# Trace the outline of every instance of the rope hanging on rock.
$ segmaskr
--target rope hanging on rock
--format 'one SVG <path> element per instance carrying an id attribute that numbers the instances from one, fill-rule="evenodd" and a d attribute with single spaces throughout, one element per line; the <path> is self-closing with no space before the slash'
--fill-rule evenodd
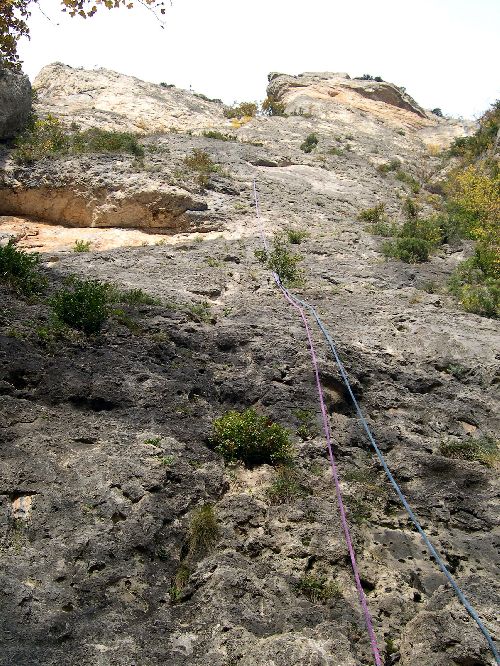
<path id="1" fill-rule="evenodd" d="M 303 308 L 307 309 L 311 312 L 325 339 L 332 353 L 357 414 L 370 443 L 374 450 L 384 471 L 402 504 L 429 551 L 450 584 L 455 594 L 466 610 L 476 623 L 483 634 L 496 661 L 500 666 L 500 655 L 488 630 L 449 571 L 441 557 L 432 544 L 406 499 L 399 485 L 392 474 L 364 416 L 350 384 L 347 374 L 339 356 L 336 347 L 328 330 L 317 313 L 316 309 L 305 301 L 296 296 L 282 285 L 278 275 L 273 272 L 273 277 L 289 302 L 300 310 L 308 335 L 312 349 L 312 344 Z M 260 231 L 266 251 L 269 247 L 262 226 L 257 188 L 255 179 L 252 184 L 257 217 L 259 221 Z"/>
<path id="2" fill-rule="evenodd" d="M 305 329 L 310 351 L 312 364 L 315 377 L 318 396 L 322 417 L 323 427 L 325 435 L 333 481 L 335 487 L 341 522 L 350 558 L 357 590 L 365 621 L 376 666 L 382 666 L 382 663 L 370 613 L 363 588 L 361 582 L 354 549 L 351 537 L 341 490 L 337 467 L 333 451 L 330 428 L 319 373 L 317 358 L 309 325 L 303 309 L 292 297 L 282 284 L 278 274 L 272 271 L 273 278 L 289 304 L 296 309 L 300 316 Z M 254 197 L 256 208 L 256 213 L 262 228 L 258 196 L 254 180 Z M 266 250 L 270 249 L 261 227 L 261 233 Z"/>

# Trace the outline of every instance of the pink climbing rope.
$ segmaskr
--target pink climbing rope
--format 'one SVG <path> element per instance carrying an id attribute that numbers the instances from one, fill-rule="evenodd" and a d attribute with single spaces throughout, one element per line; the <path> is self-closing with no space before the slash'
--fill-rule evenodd
<path id="1" fill-rule="evenodd" d="M 279 287 L 287 300 L 300 314 L 307 334 L 314 371 L 321 410 L 331 469 L 336 492 L 342 526 L 349 553 L 355 581 L 369 636 L 372 651 L 376 666 L 382 665 L 376 637 L 374 631 L 371 615 L 367 604 L 366 597 L 361 582 L 353 545 L 348 524 L 342 496 L 337 468 L 333 452 L 330 430 L 322 388 L 319 376 L 318 363 L 309 326 L 303 309 L 291 299 L 284 287 L 278 282 Z"/>
<path id="2" fill-rule="evenodd" d="M 383 666 L 374 630 L 371 616 L 361 582 L 354 549 L 351 537 L 341 490 L 337 467 L 333 451 L 330 428 L 319 374 L 318 363 L 310 329 L 304 311 L 290 296 L 287 290 L 282 284 L 278 274 L 273 271 L 273 278 L 286 299 L 300 314 L 306 333 L 310 350 L 322 416 L 323 426 L 325 434 L 333 480 L 335 487 L 341 522 L 352 566 L 355 582 L 367 629 L 369 636 L 372 653 L 374 657 L 376 666 Z M 254 198 L 256 209 L 256 216 L 259 221 L 261 235 L 267 251 L 268 245 L 262 225 L 258 196 L 254 180 L 253 186 Z"/>

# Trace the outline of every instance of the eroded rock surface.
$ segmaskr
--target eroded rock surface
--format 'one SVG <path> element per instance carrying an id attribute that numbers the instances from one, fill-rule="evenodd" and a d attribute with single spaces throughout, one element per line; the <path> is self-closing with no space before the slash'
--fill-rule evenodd
<path id="1" fill-rule="evenodd" d="M 426 284 L 443 285 L 470 245 L 446 246 L 427 264 L 416 267 L 382 259 L 377 240 L 357 217 L 359 210 L 383 201 L 394 220 L 402 215 L 402 203 L 411 190 L 392 173 L 383 176 L 376 167 L 396 157 L 420 184 L 423 210 L 433 211 L 426 185 L 440 164 L 409 125 L 403 136 L 391 122 L 340 105 L 331 118 L 301 116 L 257 118 L 235 131 L 236 143 L 179 133 L 148 138 L 143 168 L 124 157 L 92 157 L 95 166 L 83 169 L 87 156 L 21 169 L 4 159 L 3 192 L 40 187 L 44 178 L 52 188 L 66 168 L 74 191 L 100 177 L 111 191 L 115 181 L 126 192 L 137 179 L 153 179 L 161 193 L 179 187 L 208 207 L 201 213 L 220 221 L 218 233 L 168 236 L 163 244 L 80 253 L 40 246 L 51 295 L 70 274 L 113 282 L 123 289 L 140 288 L 161 300 L 157 305 L 124 306 L 95 338 L 51 339 L 48 302 L 25 301 L 1 285 L 0 345 L 1 527 L 1 665 L 52 666 L 163 666 L 366 666 L 373 663 L 340 526 L 324 440 L 320 435 L 314 379 L 303 326 L 253 254 L 263 246 L 251 202 L 253 178 L 258 182 L 265 234 L 293 226 L 310 232 L 299 246 L 306 281 L 299 293 L 317 307 L 334 336 L 357 395 L 390 466 L 428 534 L 493 635 L 498 637 L 496 572 L 498 565 L 498 484 L 495 471 L 477 462 L 450 459 L 440 453 L 443 441 L 495 436 L 498 429 L 498 322 L 460 311 L 448 295 L 426 291 Z M 493 666 L 494 661 L 480 632 L 452 594 L 394 495 L 366 442 L 326 346 L 314 332 L 344 495 L 364 586 L 385 664 L 408 666 Z M 277 473 L 272 467 L 227 467 L 208 444 L 212 419 L 228 410 L 253 406 L 292 430 L 301 493 L 276 504 L 268 493 Z M 181 590 L 174 586 L 187 553 L 191 512 L 205 501 L 213 504 L 220 528 L 216 547 L 197 561 Z M 205 191 L 177 171 L 192 148 L 204 149 L 223 170 Z M 340 593 L 322 603 L 305 597 L 298 584 L 306 573 L 334 580 Z M 299 149 L 306 135 L 315 131 L 320 143 L 310 155 Z M 300 409 L 312 415 L 311 431 L 300 437 Z"/>
<path id="2" fill-rule="evenodd" d="M 0 68 L 0 140 L 11 139 L 15 137 L 27 125 L 31 111 L 32 98 L 31 91 L 31 85 L 27 76 L 7 69 Z"/>
<path id="3" fill-rule="evenodd" d="M 188 92 L 167 84 L 167 87 L 147 82 L 106 69 L 86 70 L 82 68 L 73 68 L 60 63 L 45 66 L 33 82 L 38 98 L 36 109 L 42 113 L 55 115 L 68 124 L 75 122 L 84 129 L 97 126 L 110 130 L 138 132 L 142 133 L 163 132 L 175 129 L 185 131 L 193 129 L 210 127 L 223 120 L 222 103 L 206 101 Z"/>

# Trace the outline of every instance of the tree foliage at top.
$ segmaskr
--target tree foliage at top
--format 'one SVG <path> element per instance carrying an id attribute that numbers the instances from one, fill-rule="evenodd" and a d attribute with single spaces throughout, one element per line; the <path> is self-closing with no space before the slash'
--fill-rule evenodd
<path id="1" fill-rule="evenodd" d="M 33 7 L 39 0 L 0 0 L 0 67 L 4 67 L 19 70 L 21 63 L 17 50 L 19 40 L 23 37 L 30 38 L 28 22 Z M 129 0 L 60 0 L 61 11 L 66 12 L 71 16 L 79 16 L 83 18 L 91 17 L 102 7 L 111 10 L 123 6 L 130 10 L 135 4 Z M 158 12 L 163 15 L 165 13 L 164 2 L 156 0 L 138 0 L 140 4 L 148 8 L 156 14 Z"/>

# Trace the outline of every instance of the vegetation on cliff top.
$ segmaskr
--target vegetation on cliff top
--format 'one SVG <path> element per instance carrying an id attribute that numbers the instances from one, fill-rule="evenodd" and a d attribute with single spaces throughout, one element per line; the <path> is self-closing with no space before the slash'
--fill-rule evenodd
<path id="1" fill-rule="evenodd" d="M 86 153 L 128 153 L 140 158 L 145 153 L 134 134 L 127 132 L 117 132 L 94 128 L 82 131 L 75 124 L 67 130 L 56 117 L 48 115 L 46 119 L 36 119 L 30 128 L 17 138 L 14 159 L 21 164 L 29 164 L 47 157 L 57 157 L 66 155 Z"/>
<path id="2" fill-rule="evenodd" d="M 450 174 L 446 187 L 446 191 L 453 213 L 460 222 L 467 236 L 476 241 L 474 255 L 460 265 L 451 278 L 450 289 L 467 311 L 492 317 L 500 317 L 500 161 L 498 157 L 498 149 L 500 126 L 500 99 L 479 119 L 479 128 L 473 136 L 456 139 L 449 150 L 450 154 L 460 159 L 460 163 Z"/>

